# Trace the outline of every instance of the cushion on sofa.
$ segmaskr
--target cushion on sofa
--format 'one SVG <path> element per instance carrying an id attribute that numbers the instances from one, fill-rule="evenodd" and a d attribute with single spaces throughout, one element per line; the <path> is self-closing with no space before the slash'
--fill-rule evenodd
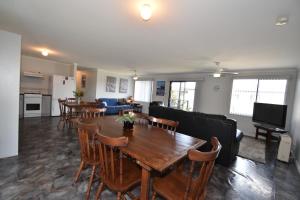
<path id="1" fill-rule="evenodd" d="M 106 102 L 107 104 L 107 106 L 114 106 L 118 105 L 118 99 L 114 98 L 100 98 L 99 100 L 102 102 Z"/>

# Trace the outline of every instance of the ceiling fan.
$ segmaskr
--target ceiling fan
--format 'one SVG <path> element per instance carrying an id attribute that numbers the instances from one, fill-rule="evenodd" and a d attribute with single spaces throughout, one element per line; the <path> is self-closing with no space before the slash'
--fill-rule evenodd
<path id="1" fill-rule="evenodd" d="M 213 72 L 205 72 L 203 73 L 208 73 L 208 74 L 213 76 L 214 78 L 218 78 L 222 76 L 224 74 L 238 75 L 239 74 L 238 72 L 226 71 L 222 68 L 220 68 L 220 62 L 215 62 L 216 66 L 217 66 L 217 70 Z"/>

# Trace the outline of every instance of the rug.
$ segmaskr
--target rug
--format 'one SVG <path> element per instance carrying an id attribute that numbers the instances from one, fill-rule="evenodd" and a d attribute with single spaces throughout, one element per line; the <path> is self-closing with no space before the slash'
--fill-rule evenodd
<path id="1" fill-rule="evenodd" d="M 241 141 L 240 144 L 239 151 L 238 155 L 245 158 L 262 163 L 266 163 L 265 155 L 266 147 L 265 140 L 257 139 L 248 136 L 244 136 Z"/>

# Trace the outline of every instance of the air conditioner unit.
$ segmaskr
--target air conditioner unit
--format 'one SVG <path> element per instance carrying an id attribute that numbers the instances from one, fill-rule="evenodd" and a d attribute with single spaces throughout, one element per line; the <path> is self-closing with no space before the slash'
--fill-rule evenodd
<path id="1" fill-rule="evenodd" d="M 282 134 L 281 137 L 281 138 L 278 151 L 277 159 L 284 162 L 289 162 L 289 159 L 291 150 L 292 140 L 290 136 L 286 134 Z"/>

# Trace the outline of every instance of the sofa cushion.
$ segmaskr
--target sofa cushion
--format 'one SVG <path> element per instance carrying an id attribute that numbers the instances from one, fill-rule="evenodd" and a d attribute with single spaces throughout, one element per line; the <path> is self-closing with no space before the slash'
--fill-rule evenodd
<path id="1" fill-rule="evenodd" d="M 114 106 L 118 105 L 118 99 L 114 98 L 100 98 L 99 100 L 103 102 L 106 102 L 107 104 L 107 106 Z"/>
<path id="2" fill-rule="evenodd" d="M 98 103 L 96 107 L 99 108 L 104 108 L 108 105 L 107 104 L 106 102 L 102 102 Z"/>

